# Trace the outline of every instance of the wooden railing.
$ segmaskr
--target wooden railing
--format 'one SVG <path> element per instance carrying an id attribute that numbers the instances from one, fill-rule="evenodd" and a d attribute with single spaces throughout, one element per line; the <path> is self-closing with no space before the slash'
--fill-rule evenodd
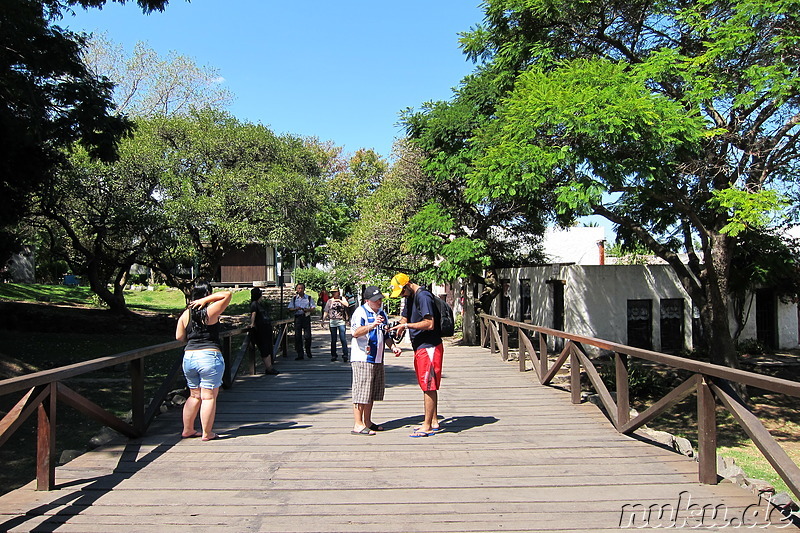
<path id="1" fill-rule="evenodd" d="M 530 359 L 542 385 L 549 385 L 568 358 L 570 362 L 569 374 L 572 403 L 581 403 L 580 375 L 582 367 L 604 406 L 612 423 L 620 433 L 630 434 L 695 392 L 697 396 L 699 482 L 706 484 L 718 483 L 716 452 L 716 399 L 728 410 L 797 498 L 800 498 L 800 469 L 780 446 L 737 394 L 732 384 L 736 383 L 794 397 L 800 397 L 800 382 L 793 381 L 632 347 L 612 342 L 518 322 L 489 315 L 481 315 L 481 341 L 483 347 L 489 347 L 492 353 L 500 351 L 503 359 L 508 361 L 509 347 L 509 329 L 516 329 L 518 341 L 520 371 L 525 371 Z M 628 357 L 645 360 L 690 372 L 691 376 L 635 418 L 630 418 Z M 582 348 L 584 344 L 614 353 L 614 366 L 616 399 L 612 396 L 593 363 Z M 551 366 L 548 357 L 548 337 L 564 339 L 565 345 Z"/>
<path id="2" fill-rule="evenodd" d="M 56 404 L 61 401 L 102 424 L 130 438 L 142 437 L 160 409 L 161 404 L 173 386 L 182 369 L 182 358 L 176 357 L 174 363 L 149 403 L 145 406 L 145 357 L 182 348 L 185 343 L 177 340 L 70 365 L 20 376 L 0 381 L 0 396 L 26 391 L 22 397 L 0 422 L 0 446 L 36 411 L 38 416 L 37 439 L 37 463 L 36 472 L 37 490 L 51 490 L 55 487 L 56 443 Z M 131 422 L 126 422 L 67 386 L 65 381 L 91 372 L 128 363 L 131 386 Z M 255 369 L 255 356 L 246 334 L 239 350 L 232 354 L 232 338 L 246 333 L 247 329 L 239 328 L 220 332 L 225 368 L 223 388 L 231 387 L 248 352 L 254 355 L 250 359 L 250 373 Z M 275 353 L 281 352 L 286 355 L 287 328 L 292 319 L 273 322 L 276 332 Z"/>

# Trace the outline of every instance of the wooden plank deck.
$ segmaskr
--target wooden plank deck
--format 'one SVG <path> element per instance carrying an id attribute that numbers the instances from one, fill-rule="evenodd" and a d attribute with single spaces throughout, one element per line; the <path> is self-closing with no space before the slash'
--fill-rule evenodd
<path id="1" fill-rule="evenodd" d="M 279 360 L 280 376 L 246 376 L 220 395 L 216 429 L 226 437 L 210 442 L 179 438 L 180 414 L 176 409 L 159 418 L 144 439 L 118 442 L 86 454 L 57 469 L 58 491 L 36 492 L 32 484 L 0 497 L 0 531 L 182 531 L 199 526 L 205 531 L 302 532 L 329 531 L 619 531 L 632 515 L 623 516 L 623 505 L 680 507 L 679 522 L 706 531 L 729 530 L 744 516 L 752 525 L 765 511 L 755 496 L 730 484 L 707 486 L 698 484 L 696 462 L 616 432 L 593 404 L 571 405 L 568 392 L 536 385 L 532 373 L 519 374 L 516 363 L 505 363 L 483 348 L 446 346 L 440 409 L 445 431 L 429 438 L 408 438 L 410 427 L 421 420 L 422 396 L 414 380 L 410 350 L 397 360 L 388 353 L 386 401 L 375 404 L 374 418 L 388 429 L 374 437 L 351 436 L 350 366 L 328 361 L 326 333 L 315 333 L 316 358 L 307 361 Z M 728 514 L 701 517 L 703 506 L 715 507 Z M 654 516 L 644 528 L 673 525 L 668 515 L 660 523 Z M 773 530 L 785 525 L 773 517 Z"/>

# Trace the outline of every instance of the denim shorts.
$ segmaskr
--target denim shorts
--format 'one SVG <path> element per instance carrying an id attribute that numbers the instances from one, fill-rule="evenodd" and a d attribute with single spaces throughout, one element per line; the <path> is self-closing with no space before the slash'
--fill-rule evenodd
<path id="1" fill-rule="evenodd" d="M 204 350 L 189 350 L 185 351 L 183 359 L 183 369 L 187 384 L 190 389 L 202 388 L 207 389 L 214 389 L 221 386 L 225 367 L 223 357 L 220 351 L 211 349 Z"/>

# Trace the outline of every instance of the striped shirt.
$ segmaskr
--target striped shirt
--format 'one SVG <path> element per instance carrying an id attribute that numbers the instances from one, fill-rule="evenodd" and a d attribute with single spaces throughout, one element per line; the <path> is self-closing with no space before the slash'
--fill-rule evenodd
<path id="1" fill-rule="evenodd" d="M 353 336 L 351 343 L 351 353 L 350 360 L 374 363 L 382 363 L 384 350 L 384 330 L 381 328 L 376 328 L 371 330 L 365 335 L 358 337 Z M 388 323 L 388 317 L 385 312 L 381 309 L 374 313 L 370 308 L 365 304 L 358 307 L 353 314 L 351 321 L 351 335 L 360 327 L 370 325 L 375 322 L 378 315 L 384 316 L 384 324 Z"/>

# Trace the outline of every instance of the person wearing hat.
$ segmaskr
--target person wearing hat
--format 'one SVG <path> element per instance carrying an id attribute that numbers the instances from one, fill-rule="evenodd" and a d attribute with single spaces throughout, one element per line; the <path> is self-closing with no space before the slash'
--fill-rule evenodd
<path id="1" fill-rule="evenodd" d="M 443 343 L 441 334 L 439 313 L 432 294 L 426 289 L 415 283 L 405 273 L 399 273 L 391 279 L 391 298 L 403 297 L 407 300 L 401 314 L 400 324 L 393 328 L 400 336 L 408 328 L 414 354 L 414 367 L 418 382 L 424 396 L 424 419 L 422 425 L 414 430 L 410 437 L 426 437 L 440 430 L 438 419 L 438 391 L 440 387 L 443 356 Z"/>
<path id="2" fill-rule="evenodd" d="M 355 310 L 351 319 L 351 330 L 352 336 L 351 349 L 352 384 L 354 425 L 351 434 L 358 435 L 373 436 L 384 428 L 372 422 L 373 402 L 383 400 L 385 388 L 385 377 L 383 355 L 386 347 L 390 347 L 396 356 L 400 356 L 401 350 L 387 334 L 385 326 L 388 322 L 388 317 L 382 308 L 383 295 L 377 286 L 368 286 L 363 293 L 364 303 Z"/>
<path id="3" fill-rule="evenodd" d="M 331 362 L 337 361 L 337 335 L 340 340 L 342 347 L 342 358 L 343 362 L 347 363 L 349 359 L 348 349 L 346 335 L 346 318 L 348 305 L 348 301 L 341 296 L 340 291 L 338 287 L 331 287 L 330 292 L 330 297 L 323 308 L 322 323 L 323 327 L 327 319 L 331 337 Z"/>
<path id="4" fill-rule="evenodd" d="M 252 342 L 257 346 L 260 354 L 264 363 L 266 375 L 276 375 L 280 373 L 273 367 L 273 332 L 270 312 L 263 297 L 263 293 L 260 288 L 254 287 L 251 291 L 249 334 Z"/>

